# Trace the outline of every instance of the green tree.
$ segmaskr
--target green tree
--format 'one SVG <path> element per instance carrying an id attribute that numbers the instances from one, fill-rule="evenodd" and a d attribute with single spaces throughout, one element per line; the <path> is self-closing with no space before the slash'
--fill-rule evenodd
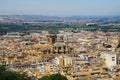
<path id="1" fill-rule="evenodd" d="M 45 76 L 44 76 L 38 80 L 68 80 L 66 77 L 60 74 L 51 74 L 53 75 Z"/>
<path id="2" fill-rule="evenodd" d="M 4 67 L 0 65 L 0 75 L 2 75 L 2 73 L 6 70 L 5 67 Z"/>
<path id="3" fill-rule="evenodd" d="M 31 80 L 31 78 L 29 77 L 24 73 L 21 74 L 14 71 L 10 71 L 5 69 L 5 67 L 1 66 L 0 67 L 0 80 Z"/>
<path id="4" fill-rule="evenodd" d="M 43 76 L 43 77 L 38 80 L 50 80 L 50 77 L 48 76 Z"/>

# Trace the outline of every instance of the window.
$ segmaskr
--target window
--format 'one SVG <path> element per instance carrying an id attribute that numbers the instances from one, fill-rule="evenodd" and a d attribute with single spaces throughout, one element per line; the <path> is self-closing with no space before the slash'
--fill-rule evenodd
<path id="1" fill-rule="evenodd" d="M 115 59 L 112 59 L 112 61 L 115 61 Z"/>
<path id="2" fill-rule="evenodd" d="M 114 58 L 116 57 L 111 57 Z"/>
<path id="3" fill-rule="evenodd" d="M 115 59 L 112 59 L 112 61 L 115 61 Z"/>
<path id="4" fill-rule="evenodd" d="M 59 50 L 61 50 L 61 47 L 59 47 Z"/>
<path id="5" fill-rule="evenodd" d="M 115 57 L 112 57 L 112 61 L 115 61 Z"/>

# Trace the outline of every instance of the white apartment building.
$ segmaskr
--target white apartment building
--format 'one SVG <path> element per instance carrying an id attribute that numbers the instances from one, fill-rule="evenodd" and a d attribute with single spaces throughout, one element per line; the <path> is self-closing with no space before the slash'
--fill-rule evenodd
<path id="1" fill-rule="evenodd" d="M 111 69 L 112 68 L 115 66 L 116 66 L 117 62 L 116 57 L 116 53 L 105 51 L 107 52 L 102 52 L 101 57 L 105 59 L 105 61 L 106 67 Z"/>

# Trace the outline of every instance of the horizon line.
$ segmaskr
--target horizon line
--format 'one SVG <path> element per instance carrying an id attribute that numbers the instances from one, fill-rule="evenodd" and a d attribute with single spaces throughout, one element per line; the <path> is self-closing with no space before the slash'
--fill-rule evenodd
<path id="1" fill-rule="evenodd" d="M 0 16 L 40 16 L 53 17 L 109 17 L 120 16 L 120 15 L 67 15 L 69 16 L 63 15 L 48 15 L 36 14 L 0 14 Z"/>

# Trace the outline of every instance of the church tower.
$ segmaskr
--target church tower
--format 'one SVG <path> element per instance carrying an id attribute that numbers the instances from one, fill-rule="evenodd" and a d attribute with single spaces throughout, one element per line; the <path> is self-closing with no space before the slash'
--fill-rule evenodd
<path id="1" fill-rule="evenodd" d="M 48 36 L 47 34 L 47 43 L 51 45 L 53 45 L 57 40 L 57 35 L 53 34 L 49 34 Z"/>

